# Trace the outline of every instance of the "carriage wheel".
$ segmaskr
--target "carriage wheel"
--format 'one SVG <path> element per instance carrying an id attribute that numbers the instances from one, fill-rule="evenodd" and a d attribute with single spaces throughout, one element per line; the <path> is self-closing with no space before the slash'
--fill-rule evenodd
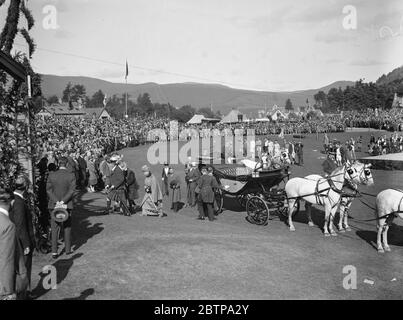
<path id="1" fill-rule="evenodd" d="M 248 215 L 248 221 L 254 224 L 259 225 L 266 225 L 268 221 L 269 215 L 269 209 L 266 203 L 261 197 L 257 196 L 253 196 L 248 199 L 246 206 L 246 210 Z"/>
<path id="2" fill-rule="evenodd" d="M 223 210 L 223 194 L 221 189 L 215 189 L 214 192 L 215 199 L 214 214 L 216 215 L 220 214 Z"/>
<path id="3" fill-rule="evenodd" d="M 254 194 L 241 194 L 243 195 L 238 195 L 236 198 L 239 204 L 242 208 L 246 208 L 247 202 L 251 196 L 254 196 Z"/>

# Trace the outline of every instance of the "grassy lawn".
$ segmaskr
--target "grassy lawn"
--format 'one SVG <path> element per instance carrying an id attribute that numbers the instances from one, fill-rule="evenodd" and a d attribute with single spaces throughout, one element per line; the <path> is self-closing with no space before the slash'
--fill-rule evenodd
<path id="1" fill-rule="evenodd" d="M 312 299 L 379 299 L 402 298 L 403 274 L 401 268 L 403 261 L 403 230 L 399 221 L 391 228 L 390 235 L 391 253 L 378 254 L 374 247 L 376 236 L 374 222 L 361 221 L 375 217 L 370 209 L 358 201 L 353 202 L 351 224 L 353 231 L 334 237 L 325 238 L 322 233 L 323 213 L 319 207 L 313 208 L 314 227 L 308 227 L 304 209 L 296 217 L 296 232 L 291 233 L 285 223 L 276 218 L 270 221 L 268 226 L 257 226 L 249 224 L 245 219 L 246 213 L 236 205 L 233 198 L 225 198 L 226 210 L 213 222 L 196 220 L 197 214 L 196 209 L 186 208 L 176 213 L 170 212 L 167 201 L 164 208 L 168 215 L 163 219 L 137 216 L 127 217 L 116 215 L 105 216 L 101 214 L 106 202 L 102 194 L 77 194 L 73 225 L 73 241 L 75 253 L 70 258 L 63 255 L 54 262 L 49 255 L 38 255 L 34 256 L 33 286 L 40 299 Z M 321 173 L 322 153 L 322 135 L 318 139 L 314 135 L 303 138 L 305 167 L 292 167 L 292 176 L 303 176 L 313 173 Z M 403 171 L 373 171 L 375 186 L 362 190 L 374 194 L 388 187 L 402 188 Z M 129 167 L 134 169 L 140 184 L 141 199 L 143 194 L 143 178 L 140 167 L 146 163 L 147 146 L 122 150 Z M 42 289 L 40 269 L 49 264 L 54 265 L 58 272 L 58 289 L 47 291 Z M 342 268 L 350 264 L 357 268 L 357 290 L 345 290 L 342 285 L 343 277 Z M 364 135 L 364 150 L 369 141 L 370 134 L 365 132 L 330 134 L 331 139 L 335 138 L 344 142 L 348 137 Z M 159 180 L 162 166 L 150 166 Z M 183 177 L 183 164 L 174 166 Z M 374 286 L 362 282 L 367 278 L 375 281 Z M 374 198 L 367 197 L 365 201 L 373 206 Z M 184 199 L 185 187 L 184 178 L 182 192 Z"/>

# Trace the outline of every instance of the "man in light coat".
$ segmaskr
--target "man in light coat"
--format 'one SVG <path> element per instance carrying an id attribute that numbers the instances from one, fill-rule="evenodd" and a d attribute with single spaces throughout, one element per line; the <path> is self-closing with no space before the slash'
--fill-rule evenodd
<path id="1" fill-rule="evenodd" d="M 9 195 L 2 190 L 0 190 L 0 300 L 16 300 L 15 289 L 15 253 L 16 233 L 15 226 L 9 218 Z"/>

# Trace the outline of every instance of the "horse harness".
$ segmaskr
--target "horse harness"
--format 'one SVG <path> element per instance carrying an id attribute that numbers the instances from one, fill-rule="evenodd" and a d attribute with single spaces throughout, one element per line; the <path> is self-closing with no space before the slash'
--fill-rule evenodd
<path id="1" fill-rule="evenodd" d="M 339 190 L 336 186 L 331 178 L 332 177 L 327 177 L 326 179 L 327 183 L 328 181 L 329 187 L 322 190 L 319 190 L 319 185 L 324 182 L 326 182 L 321 179 L 317 181 L 314 194 L 316 199 L 317 204 L 322 205 L 323 207 L 324 203 L 322 202 L 322 198 L 327 197 L 330 201 L 329 194 L 331 190 L 335 192 L 340 195 L 342 195 L 342 190 Z M 338 202 L 337 202 L 332 205 L 332 210 L 336 205 L 337 207 Z"/>

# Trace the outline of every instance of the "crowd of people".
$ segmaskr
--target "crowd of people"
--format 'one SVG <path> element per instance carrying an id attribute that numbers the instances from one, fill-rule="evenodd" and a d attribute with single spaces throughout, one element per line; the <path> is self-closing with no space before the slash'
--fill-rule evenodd
<path id="1" fill-rule="evenodd" d="M 336 139 L 330 140 L 327 134 L 325 132 L 323 140 L 323 144 L 325 153 L 332 156 L 336 160 L 337 165 L 341 165 L 347 161 L 351 162 L 357 160 L 356 152 L 362 152 L 363 137 L 361 136 L 356 140 L 352 137 L 345 141 L 344 144 Z"/>
<path id="2" fill-rule="evenodd" d="M 337 132 L 345 132 L 345 124 L 340 121 L 340 115 L 333 115 L 320 118 L 307 120 L 299 119 L 288 120 L 286 119 L 282 119 L 276 122 L 259 122 L 253 121 L 238 123 L 227 124 L 223 123 L 218 123 L 213 125 L 206 123 L 188 125 L 184 124 L 180 126 L 181 131 L 188 129 L 193 129 L 196 131 L 188 133 L 194 138 L 206 137 L 203 134 L 213 135 L 217 134 L 224 135 L 235 135 L 237 129 L 242 129 L 245 136 L 247 134 L 247 130 L 253 129 L 256 136 L 273 135 L 277 135 L 282 132 L 285 134 L 307 134 L 314 133 Z M 201 131 L 204 129 L 214 129 L 210 131 Z"/>
<path id="3" fill-rule="evenodd" d="M 119 153 L 120 149 L 154 142 L 162 136 L 149 135 L 156 129 L 166 133 L 166 139 L 170 138 L 170 119 L 146 117 L 139 119 L 108 120 L 60 117 L 36 118 L 35 150 L 36 154 L 37 202 L 40 212 L 40 224 L 50 226 L 51 234 L 50 250 L 54 259 L 58 258 L 62 252 L 59 248 L 59 234 L 63 225 L 64 254 L 71 255 L 71 220 L 74 203 L 73 198 L 77 191 L 91 192 L 102 192 L 107 200 L 105 214 L 119 214 L 130 216 L 138 211 L 144 216 L 166 216 L 162 204 L 165 196 L 169 201 L 171 211 L 178 212 L 183 207 L 197 208 L 199 220 L 216 220 L 214 213 L 217 208 L 214 190 L 220 187 L 213 175 L 213 168 L 209 166 L 200 167 L 198 162 L 189 160 L 185 165 L 185 181 L 181 181 L 180 176 L 168 163 L 164 163 L 161 176 L 155 175 L 147 164 L 142 167 L 144 186 L 144 196 L 140 202 L 138 178 Z M 302 142 L 284 138 L 284 134 L 324 133 L 324 149 L 334 165 L 356 160 L 356 151 L 360 152 L 363 148 L 363 137 L 356 139 L 351 138 L 343 143 L 329 139 L 328 133 L 344 131 L 347 126 L 379 127 L 400 131 L 403 112 L 394 110 L 389 112 L 381 111 L 376 116 L 369 111 L 362 113 L 353 112 L 345 114 L 344 123 L 338 115 L 309 120 L 285 120 L 277 122 L 250 122 L 231 124 L 208 124 L 192 125 L 180 124 L 176 129 L 180 138 L 180 132 L 189 129 L 200 138 L 207 131 L 223 135 L 233 135 L 236 129 L 255 129 L 256 140 L 250 147 L 254 158 L 264 169 L 281 165 L 304 164 Z M 4 190 L 0 190 L 0 220 L 4 220 L 2 224 L 0 247 L 0 254 L 6 258 L 1 260 L 1 299 L 25 298 L 29 296 L 32 255 L 36 242 L 32 214 L 26 195 L 28 184 L 25 177 L 19 177 L 16 182 L 14 194 L 10 197 Z M 372 135 L 367 151 L 373 155 L 403 151 L 403 136 L 395 132 L 390 137 Z M 186 185 L 185 200 L 181 190 Z M 194 138 L 186 134 L 185 139 Z M 219 129 L 214 131 L 201 129 Z M 272 135 L 279 135 L 275 140 Z"/>
<path id="4" fill-rule="evenodd" d="M 343 118 L 344 122 L 347 127 L 372 128 L 377 130 L 398 131 L 403 131 L 403 110 L 396 108 L 395 109 L 387 110 L 368 109 L 359 111 L 355 111 L 343 112 Z"/>
<path id="5" fill-rule="evenodd" d="M 371 135 L 370 142 L 368 146 L 368 153 L 373 156 L 387 154 L 392 153 L 403 152 L 403 135 L 396 132 L 393 132 L 388 138 L 387 135 L 383 135 L 376 137 L 373 135 Z"/>

